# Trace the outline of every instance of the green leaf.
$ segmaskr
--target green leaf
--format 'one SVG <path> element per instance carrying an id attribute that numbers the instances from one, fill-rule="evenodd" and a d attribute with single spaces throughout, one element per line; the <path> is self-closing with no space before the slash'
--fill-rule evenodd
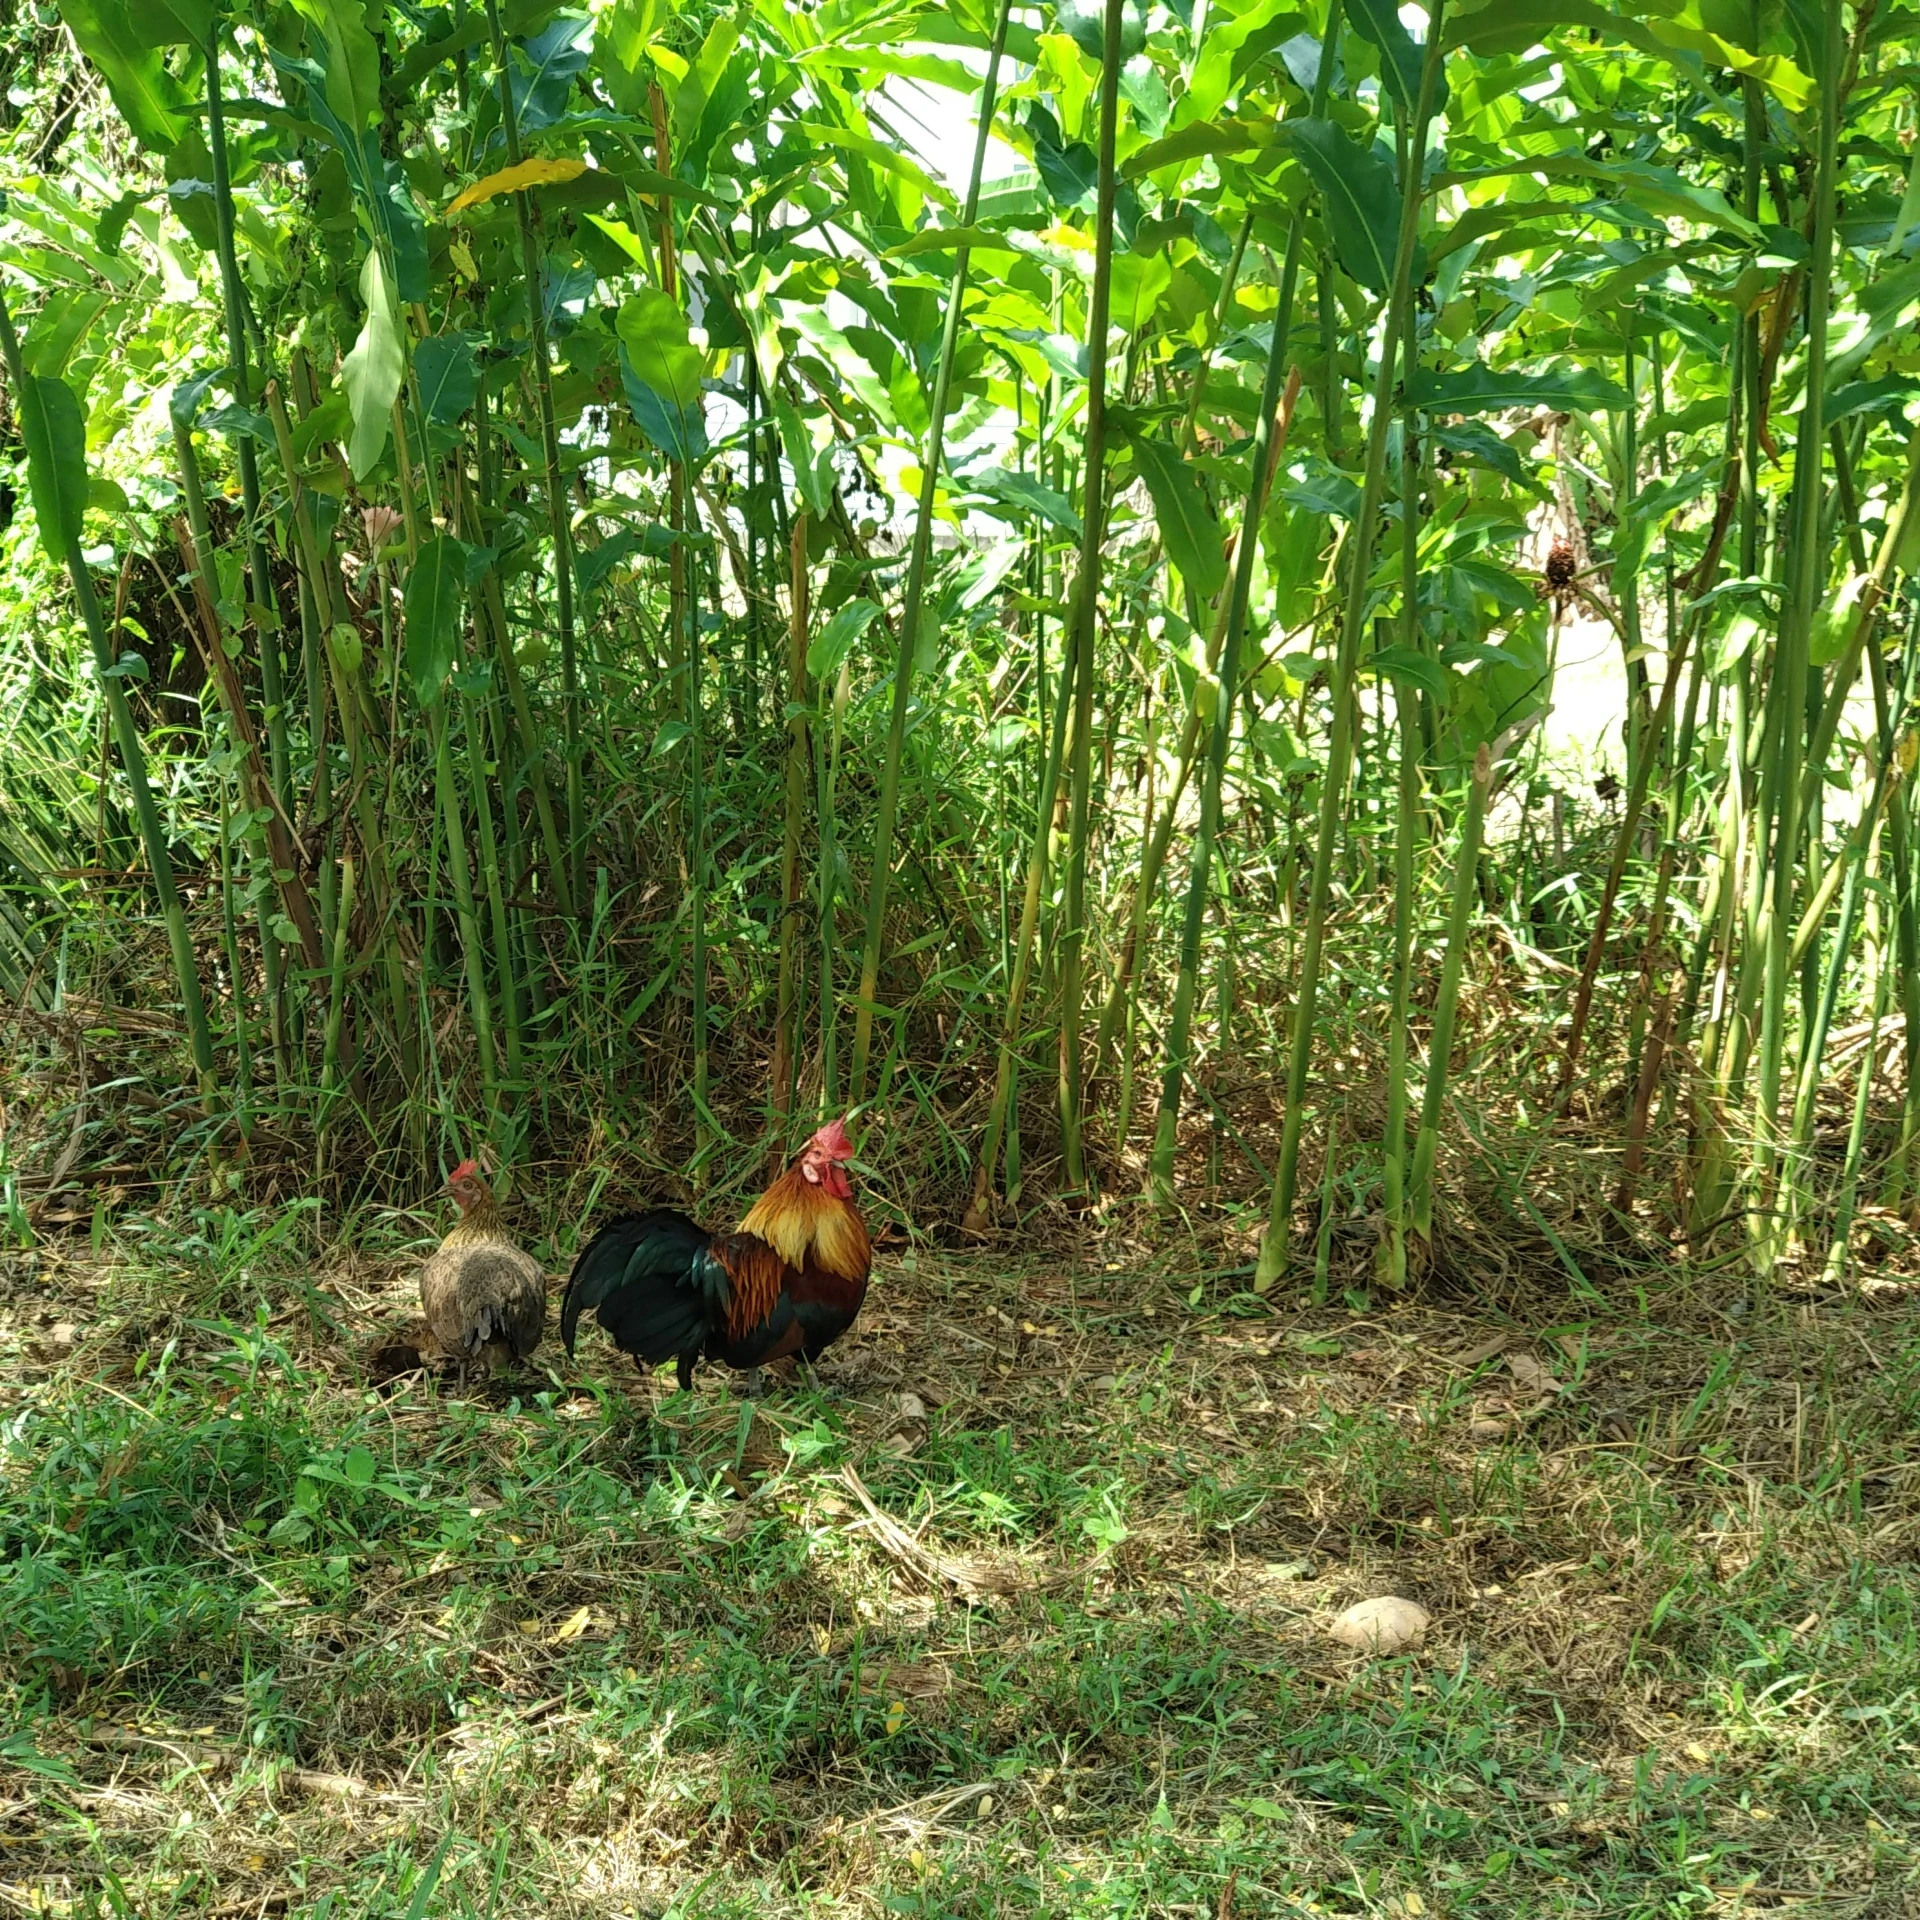
<path id="1" fill-rule="evenodd" d="M 461 418 L 473 403 L 479 384 L 472 337 L 464 332 L 430 336 L 419 341 L 414 348 L 414 364 L 421 404 L 428 418 L 436 424 L 449 425 Z"/>
<path id="2" fill-rule="evenodd" d="M 658 288 L 643 288 L 623 304 L 617 321 L 623 385 L 635 419 L 655 445 L 677 462 L 694 463 L 705 455 L 706 443 L 700 397 L 705 358 L 691 343 L 685 317 L 675 302 Z"/>
<path id="3" fill-rule="evenodd" d="M 423 543 L 408 573 L 404 594 L 406 665 L 422 707 L 430 707 L 438 702 L 457 652 L 466 581 L 467 544 L 444 534 Z"/>
<path id="4" fill-rule="evenodd" d="M 378 1467 L 372 1452 L 364 1446 L 355 1446 L 347 1454 L 342 1462 L 342 1476 L 348 1485 L 355 1488 L 364 1488 L 371 1485 Z"/>
<path id="5" fill-rule="evenodd" d="M 83 51 L 105 80 L 115 106 L 139 144 L 157 152 L 171 151 L 186 129 L 192 104 L 146 32 L 137 25 L 134 0 L 61 0 L 60 13 Z"/>
<path id="6" fill-rule="evenodd" d="M 1400 224 L 1400 199 L 1392 167 L 1377 151 L 1360 147 L 1345 131 L 1328 120 L 1303 118 L 1283 123 L 1282 131 L 1321 192 L 1327 222 L 1343 267 L 1361 284 L 1381 294 L 1391 291 Z"/>
<path id="7" fill-rule="evenodd" d="M 323 59 L 326 103 L 345 127 L 357 134 L 377 122 L 380 113 L 378 48 L 366 24 L 365 10 L 358 0 L 291 0 L 296 10 L 318 30 Z"/>
<path id="8" fill-rule="evenodd" d="M 28 457 L 30 489 L 43 544 L 57 559 L 78 555 L 88 491 L 85 451 L 85 419 L 78 397 L 64 379 L 27 374 L 17 399 L 19 422 Z"/>
<path id="9" fill-rule="evenodd" d="M 1409 125 L 1419 98 L 1424 52 L 1401 21 L 1395 0 L 1347 0 L 1347 17 L 1358 33 L 1374 44 L 1381 54 L 1382 80 L 1394 100 L 1399 115 Z M 1446 105 L 1447 91 L 1443 74 L 1437 84 L 1434 108 L 1437 113 Z"/>
<path id="10" fill-rule="evenodd" d="M 1439 663 L 1411 648 L 1395 645 L 1377 649 L 1372 655 L 1370 664 L 1377 673 L 1410 683 L 1443 700 L 1448 689 L 1448 676 Z"/>
<path id="11" fill-rule="evenodd" d="M 844 604 L 810 640 L 807 655 L 807 672 L 817 683 L 833 677 L 852 647 L 881 611 L 872 600 L 856 599 Z"/>
<path id="12" fill-rule="evenodd" d="M 636 377 L 670 406 L 686 408 L 699 404 L 704 356 L 691 344 L 687 322 L 676 302 L 658 288 L 642 288 L 621 305 L 616 331 L 627 352 Z"/>
<path id="13" fill-rule="evenodd" d="M 1082 519 L 1065 495 L 1026 474 L 989 465 L 967 476 L 961 484 L 1010 508 L 1030 513 L 1077 538 L 1082 530 Z"/>
<path id="14" fill-rule="evenodd" d="M 733 15 L 723 15 L 714 21 L 675 94 L 672 121 L 672 153 L 676 159 L 692 142 L 699 129 L 707 104 L 740 38 L 740 24 Z"/>
<path id="15" fill-rule="evenodd" d="M 1149 489 L 1167 555 L 1202 600 L 1212 600 L 1226 580 L 1226 570 L 1221 529 L 1192 468 L 1168 442 L 1134 432 L 1129 437 L 1137 469 Z"/>
<path id="16" fill-rule="evenodd" d="M 1624 390 L 1598 373 L 1573 368 L 1537 375 L 1478 366 L 1447 372 L 1419 368 L 1405 390 L 1407 404 L 1436 414 L 1462 414 L 1529 408 L 1557 411 L 1604 411 L 1624 409 L 1628 402 Z"/>
<path id="17" fill-rule="evenodd" d="M 405 376 L 406 360 L 397 304 L 378 249 L 369 250 L 360 274 L 360 290 L 368 311 L 360 333 L 342 365 L 342 379 L 354 423 L 348 446 L 349 468 L 355 480 L 363 479 L 374 467 L 387 443 L 392 406 Z"/>
<path id="18" fill-rule="evenodd" d="M 1130 181 L 1162 168 L 1200 157 L 1254 152 L 1274 144 L 1275 132 L 1271 125 L 1237 119 L 1222 122 L 1200 121 L 1177 130 L 1136 150 L 1122 165 L 1121 174 Z"/>
<path id="19" fill-rule="evenodd" d="M 1103 0 L 1056 0 L 1055 17 L 1059 30 L 1071 37 L 1078 48 L 1098 67 L 1104 60 L 1106 7 Z M 1145 18 L 1138 0 L 1122 0 L 1120 48 L 1123 61 L 1141 52 L 1146 44 Z"/>

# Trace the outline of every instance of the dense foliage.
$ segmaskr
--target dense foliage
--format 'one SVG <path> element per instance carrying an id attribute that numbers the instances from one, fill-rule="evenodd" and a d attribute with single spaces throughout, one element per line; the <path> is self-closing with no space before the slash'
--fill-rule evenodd
<path id="1" fill-rule="evenodd" d="M 1843 1265 L 1856 1218 L 1906 1205 L 1920 1170 L 1910 1067 L 1920 1021 L 1913 868 L 1914 307 L 1920 296 L 1912 9 L 1882 0 L 1489 0 L 1406 17 L 1387 0 L 917 5 L 598 6 L 63 0 L 59 22 L 14 16 L 3 238 L 9 445 L 0 958 L 46 1121 L 0 1148 L 15 1229 L 58 1177 L 129 1152 L 239 1182 L 298 1153 L 311 1177 L 415 1186 L 423 1157 L 573 1155 L 603 1127 L 697 1180 L 747 1181 L 790 1115 L 874 1102 L 919 1157 L 896 1191 L 987 1223 L 1003 1195 L 1238 1192 L 1267 1220 L 1257 1278 L 1275 1281 L 1306 1216 L 1373 1214 L 1388 1282 L 1432 1255 L 1438 1184 L 1478 1182 L 1573 1266 L 1536 1164 L 1577 1138 L 1621 1216 Z M 1628 681 L 1622 759 L 1597 798 L 1566 787 L 1542 747 L 1566 633 L 1600 621 Z M 65 1041 L 105 1027 L 188 1088 L 161 1143 L 141 1108 L 74 1107 Z M 911 117 L 931 98 L 981 130 L 962 192 L 931 171 Z"/>

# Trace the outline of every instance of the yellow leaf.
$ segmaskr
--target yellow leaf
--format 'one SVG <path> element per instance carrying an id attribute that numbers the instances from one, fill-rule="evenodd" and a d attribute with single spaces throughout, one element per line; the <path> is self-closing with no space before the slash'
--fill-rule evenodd
<path id="1" fill-rule="evenodd" d="M 462 277 L 469 281 L 477 280 L 478 272 L 470 250 L 463 241 L 456 239 L 449 243 L 448 253 L 455 267 Z"/>
<path id="2" fill-rule="evenodd" d="M 576 158 L 532 158 L 486 176 L 463 191 L 450 203 L 443 217 L 450 217 L 503 193 L 518 191 L 540 185 L 561 183 L 578 178 L 588 170 L 586 163 Z"/>
<path id="3" fill-rule="evenodd" d="M 1422 1897 L 1417 1892 L 1409 1891 L 1402 1896 L 1401 1904 L 1403 1912 L 1410 1916 L 1423 1916 L 1426 1911 Z"/>
<path id="4" fill-rule="evenodd" d="M 895 1701 L 888 1706 L 885 1722 L 886 1733 L 890 1736 L 896 1734 L 904 1723 L 906 1712 L 903 1702 Z"/>
<path id="5" fill-rule="evenodd" d="M 583 1604 L 563 1622 L 549 1637 L 549 1644 L 560 1644 L 578 1638 L 586 1629 L 590 1622 L 591 1607 Z"/>
<path id="6" fill-rule="evenodd" d="M 528 1636 L 537 1636 L 541 1630 L 542 1623 L 536 1619 L 526 1619 L 518 1623 L 519 1631 Z"/>

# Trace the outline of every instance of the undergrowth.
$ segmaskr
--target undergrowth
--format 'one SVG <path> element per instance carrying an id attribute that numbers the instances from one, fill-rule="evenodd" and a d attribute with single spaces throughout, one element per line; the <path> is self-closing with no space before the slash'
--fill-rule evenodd
<path id="1" fill-rule="evenodd" d="M 1729 1315 L 1669 1288 L 1657 1318 L 1641 1296 L 1294 1313 L 1139 1258 L 893 1255 L 818 1399 L 789 1382 L 756 1406 L 711 1373 L 682 1398 L 592 1342 L 483 1395 L 415 1377 L 371 1387 L 361 1356 L 409 1307 L 408 1223 L 353 1260 L 306 1264 L 285 1218 L 205 1214 L 95 1249 L 57 1242 L 4 1268 L 0 1628 L 8 1734 L 0 1761 L 0 1900 L 21 1913 L 170 1916 L 1264 1914 L 1524 1916 L 1920 1912 L 1915 1723 L 1920 1321 L 1904 1304 L 1778 1299 Z M 1391 1591 L 1432 1611 L 1425 1647 L 1388 1659 L 1348 1654 L 1325 1631 L 1340 1608 Z"/>

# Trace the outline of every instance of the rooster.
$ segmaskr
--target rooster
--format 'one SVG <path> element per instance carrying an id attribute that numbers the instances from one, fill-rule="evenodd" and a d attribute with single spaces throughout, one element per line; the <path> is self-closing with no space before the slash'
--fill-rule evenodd
<path id="1" fill-rule="evenodd" d="M 545 1283 L 542 1268 L 503 1231 L 498 1204 L 470 1158 L 455 1168 L 447 1185 L 462 1217 L 420 1271 L 422 1307 L 431 1337 L 443 1355 L 458 1362 L 462 1373 L 476 1360 L 484 1360 L 491 1373 L 529 1357 L 539 1345 L 544 1333 Z"/>
<path id="2" fill-rule="evenodd" d="M 600 1230 L 575 1261 L 561 1308 L 561 1333 L 570 1357 L 573 1353 L 578 1317 L 591 1307 L 617 1347 L 646 1368 L 674 1359 L 681 1390 L 691 1388 L 694 1366 L 704 1356 L 749 1374 L 748 1394 L 758 1395 L 763 1363 L 796 1354 L 805 1368 L 853 1324 L 866 1295 L 872 1242 L 853 1200 L 847 1168 L 854 1152 L 844 1124 L 838 1118 L 814 1134 L 797 1161 L 769 1187 L 732 1234 L 714 1235 L 678 1211 L 660 1209 L 614 1220 Z"/>

